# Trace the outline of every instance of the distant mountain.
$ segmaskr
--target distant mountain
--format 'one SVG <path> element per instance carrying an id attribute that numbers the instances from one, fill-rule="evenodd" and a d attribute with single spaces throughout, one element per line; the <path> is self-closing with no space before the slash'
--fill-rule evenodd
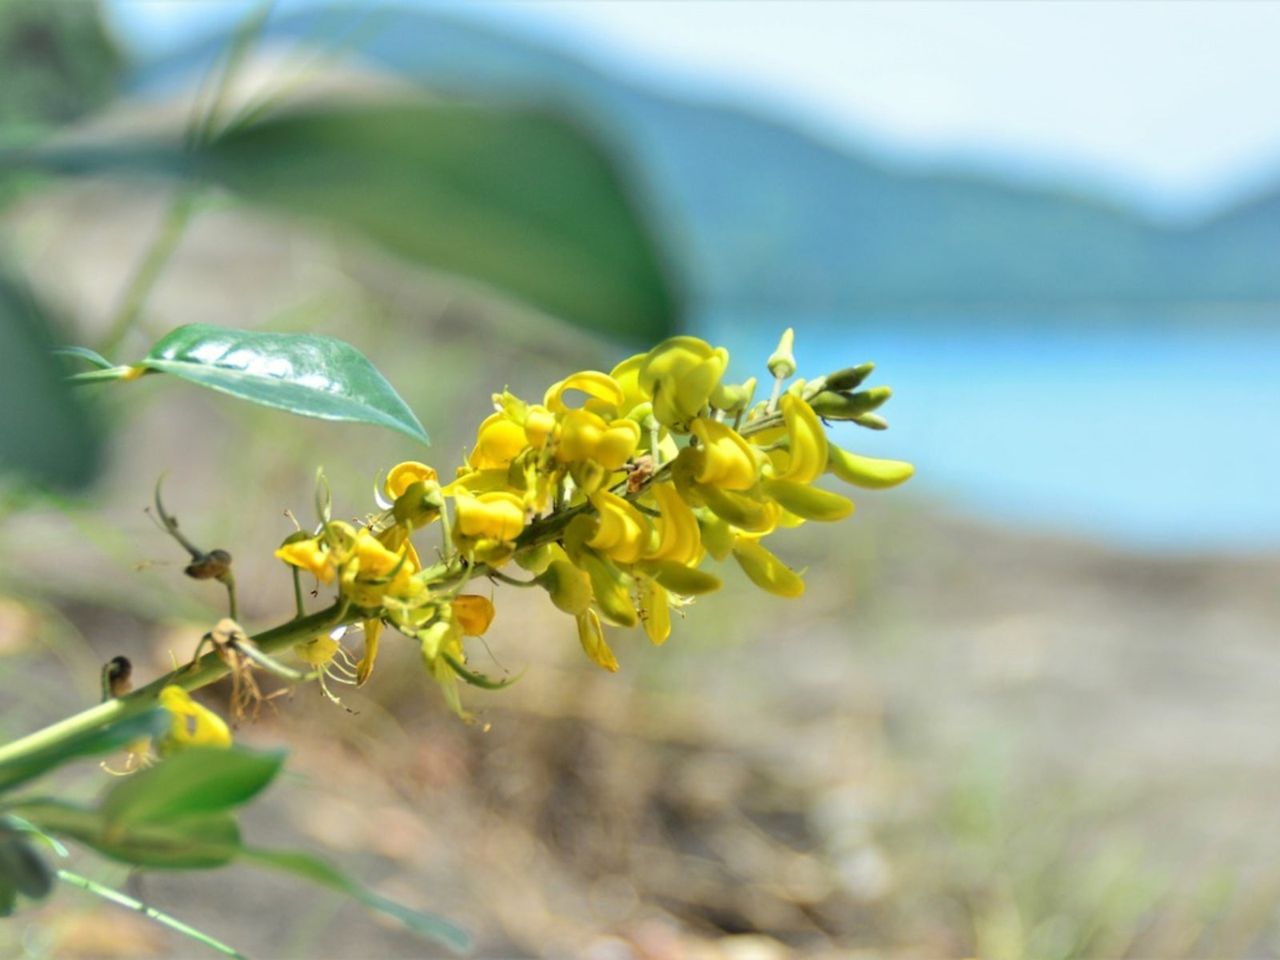
<path id="1" fill-rule="evenodd" d="M 267 30 L 268 40 L 311 42 L 322 37 L 352 57 L 449 95 L 499 97 L 558 104 L 602 131 L 637 182 L 658 229 L 672 243 L 694 299 L 706 305 L 801 310 L 923 310 L 973 307 L 1023 309 L 1101 305 L 1142 308 L 1188 303 L 1280 301 L 1280 192 L 1199 225 L 1170 229 L 1132 211 L 1069 192 L 1020 187 L 975 175 L 921 174 L 896 170 L 880 160 L 823 142 L 786 123 L 722 105 L 665 96 L 630 85 L 557 51 L 472 22 L 407 9 L 329 8 L 277 19 Z M 140 71 L 140 84 L 160 84 L 211 60 L 217 45 L 211 43 Z"/>

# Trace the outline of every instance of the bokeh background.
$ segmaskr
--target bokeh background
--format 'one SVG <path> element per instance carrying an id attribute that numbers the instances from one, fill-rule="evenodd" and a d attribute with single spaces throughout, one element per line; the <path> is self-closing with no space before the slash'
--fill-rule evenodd
<path id="1" fill-rule="evenodd" d="M 1280 81 L 1280 6 L 1265 4 L 770 4 L 501 3 L 333 6 L 280 2 L 233 68 L 226 109 L 404 96 L 534 106 L 568 118 L 610 157 L 684 301 L 682 328 L 731 347 L 736 376 L 759 374 L 781 328 L 794 325 L 802 372 L 877 360 L 877 380 L 895 387 L 886 434 L 837 430 L 842 445 L 918 464 L 907 488 L 862 495 L 853 521 L 780 534 L 777 549 L 809 579 L 803 601 L 764 597 L 729 570 L 726 591 L 695 603 L 663 649 L 618 635 L 619 675 L 605 675 L 583 659 L 571 624 L 542 599 L 498 591 L 499 615 L 478 665 L 527 672 L 509 691 L 466 693 L 481 722 L 466 726 L 446 711 L 410 644 L 389 643 L 370 686 L 342 694 L 349 713 L 302 688 L 238 737 L 292 748 L 290 775 L 248 813 L 248 836 L 274 846 L 318 845 L 379 890 L 467 925 L 482 956 L 682 957 L 883 956 L 1086 957 L 1271 956 L 1280 953 L 1280 591 L 1277 414 L 1280 409 L 1280 120 L 1269 94 Z M 61 319 L 62 336 L 130 360 L 171 327 L 190 322 L 339 335 L 371 357 L 427 425 L 442 474 L 460 461 L 494 389 L 534 397 L 567 370 L 608 366 L 645 344 L 572 326 L 347 229 L 248 207 L 213 189 L 189 203 L 164 179 L 99 175 L 50 180 L 3 197 L 3 253 Z M 235 554 L 246 623 L 268 625 L 291 612 L 290 582 L 270 552 L 310 506 L 315 467 L 324 466 L 341 512 L 365 511 L 376 473 L 418 451 L 390 432 L 289 418 L 155 377 L 93 394 L 110 434 L 103 473 L 88 493 L 11 495 L 0 518 L 0 732 L 11 737 L 96 700 L 98 665 L 122 652 L 148 677 L 183 659 L 220 611 L 221 594 L 183 579 L 175 546 L 142 513 L 158 475 L 188 534 Z M 7 144 L 180 132 L 227 61 L 228 35 L 263 11 L 240 3 L 8 3 L 0 4 L 0 128 Z M 423 944 L 334 896 L 243 869 L 138 878 L 92 860 L 79 869 L 117 883 L 257 957 L 424 956 Z M 0 926 L 0 951 L 24 957 L 189 956 L 199 949 L 136 916 L 68 892 Z M 148 262 L 157 273 L 130 329 L 117 323 Z M 97 791 L 103 775 L 89 764 L 64 783 L 68 796 Z M 152 255 L 167 230 L 177 235 L 162 264 Z M 393 184 L 367 181 L 370 204 Z"/>

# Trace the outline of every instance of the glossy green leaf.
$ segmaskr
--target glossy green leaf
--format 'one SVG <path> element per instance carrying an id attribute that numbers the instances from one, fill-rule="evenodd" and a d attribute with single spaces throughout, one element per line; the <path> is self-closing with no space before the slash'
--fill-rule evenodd
<path id="1" fill-rule="evenodd" d="M 357 882 L 323 859 L 303 852 L 266 850 L 244 848 L 242 856 L 247 861 L 300 876 L 317 884 L 346 894 L 366 906 L 396 919 L 417 933 L 430 938 L 454 951 L 463 952 L 470 949 L 471 939 L 465 931 L 443 918 L 411 909 L 378 894 Z"/>
<path id="2" fill-rule="evenodd" d="M 107 857 L 125 863 L 157 869 L 195 869 L 221 866 L 232 861 L 241 852 L 239 828 L 233 816 L 224 812 L 172 818 L 153 823 L 125 825 L 110 822 L 102 812 L 52 800 L 38 800 L 15 805 L 12 810 L 45 832 L 79 841 Z"/>
<path id="3" fill-rule="evenodd" d="M 174 330 L 157 342 L 139 364 L 147 369 L 177 376 L 200 385 L 263 405 L 301 415 L 323 419 L 367 423 L 394 429 L 424 443 L 430 442 L 420 422 L 387 381 L 359 350 L 338 339 L 313 335 L 254 332 L 193 323 Z"/>
<path id="4" fill-rule="evenodd" d="M 638 205 L 609 157 L 585 130 L 553 112 L 402 102 L 351 106 L 279 116 L 226 133 L 195 158 L 200 173 L 246 198 L 362 233 L 408 259 L 487 283 L 554 316 L 603 333 L 648 341 L 662 340 L 675 328 L 681 307 Z"/>
<path id="5" fill-rule="evenodd" d="M 63 363 L 52 354 L 57 345 L 39 305 L 25 289 L 11 279 L 0 274 L 0 411 L 0 475 L 14 475 L 32 482 L 67 489 L 83 486 L 95 475 L 100 457 L 100 440 L 87 409 L 64 381 Z"/>
<path id="6" fill-rule="evenodd" d="M 0 765 L 0 792 L 12 789 L 71 761 L 80 758 L 99 755 L 123 748 L 136 740 L 161 734 L 169 727 L 170 715 L 162 709 L 156 708 L 136 716 L 65 739 L 42 750 L 30 753 Z"/>
<path id="7" fill-rule="evenodd" d="M 280 771 L 285 755 L 282 751 L 260 752 L 239 748 L 189 747 L 136 774 L 122 780 L 107 793 L 101 805 L 102 814 L 113 828 L 161 823 L 175 819 L 220 812 L 244 803 L 266 787 Z"/>

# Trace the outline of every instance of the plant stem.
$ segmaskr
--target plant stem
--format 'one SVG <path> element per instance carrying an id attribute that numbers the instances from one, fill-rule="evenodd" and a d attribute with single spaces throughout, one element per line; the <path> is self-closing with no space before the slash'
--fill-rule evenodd
<path id="1" fill-rule="evenodd" d="M 175 684 L 189 690 L 201 688 L 220 679 L 228 673 L 228 667 L 215 652 L 210 652 L 197 661 L 180 667 L 126 696 L 99 704 L 10 743 L 0 748 L 0 764 L 48 747 L 64 739 L 141 713 L 157 703 L 159 692 L 167 685 Z M 251 638 L 259 649 L 269 654 L 339 625 L 355 622 L 360 616 L 350 612 L 344 604 L 336 603 L 326 609 L 267 630 Z"/>
<path id="2" fill-rule="evenodd" d="M 245 956 L 233 948 L 186 924 L 181 921 L 121 892 L 64 869 L 59 869 L 56 874 L 59 880 L 122 906 L 139 912 L 151 920 L 199 942 L 220 953 L 238 960 L 249 960 Z"/>

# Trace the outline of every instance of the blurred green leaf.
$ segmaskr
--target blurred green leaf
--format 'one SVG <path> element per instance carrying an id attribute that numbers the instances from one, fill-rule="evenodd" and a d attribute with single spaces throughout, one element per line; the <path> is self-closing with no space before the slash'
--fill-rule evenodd
<path id="1" fill-rule="evenodd" d="M 420 422 L 383 376 L 357 349 L 339 339 L 310 335 L 254 332 L 197 324 L 177 328 L 155 344 L 140 364 L 148 369 L 174 375 L 194 383 L 263 405 L 310 417 L 373 424 L 397 430 L 425 444 L 430 442 Z"/>
<path id="2" fill-rule="evenodd" d="M 117 723 L 83 733 L 56 743 L 45 749 L 25 755 L 0 765 L 0 792 L 12 789 L 75 759 L 107 753 L 122 748 L 139 739 L 158 735 L 166 730 L 171 722 L 169 714 L 161 708 L 156 708 Z"/>
<path id="3" fill-rule="evenodd" d="M 115 366 L 98 352 L 82 346 L 57 347 L 54 351 L 55 355 L 84 360 L 97 369 L 110 369 Z"/>
<path id="4" fill-rule="evenodd" d="M 242 748 L 189 747 L 151 767 L 122 780 L 106 794 L 101 805 L 101 812 L 112 828 L 151 824 L 223 811 L 245 803 L 268 785 L 280 771 L 286 755 L 282 751 L 258 752 Z"/>
<path id="5" fill-rule="evenodd" d="M 559 318 L 599 333 L 652 342 L 674 333 L 683 306 L 642 210 L 614 163 L 591 134 L 555 112 L 544 110 L 397 102 L 365 104 L 287 114 L 237 126 L 187 155 L 176 142 L 68 142 L 0 153 L 0 170 L 89 175 L 114 173 L 187 177 L 219 183 L 247 200 L 326 223 L 342 232 L 361 233 L 411 261 L 477 280 Z"/>
<path id="6" fill-rule="evenodd" d="M 32 899 L 44 899 L 52 889 L 54 873 L 48 864 L 30 842 L 30 834 L 16 826 L 16 822 L 5 818 L 0 818 L 0 915 L 6 915 L 13 905 L 13 892 L 20 893 Z"/>
<path id="7" fill-rule="evenodd" d="M 674 331 L 679 307 L 659 254 L 627 185 L 594 139 L 576 125 L 551 112 L 427 104 L 400 103 L 356 106 L 278 116 L 225 133 L 199 158 L 201 172 L 244 197 L 362 232 L 407 258 L 491 284 L 552 315 L 603 333 L 656 342 Z"/>
<path id="8" fill-rule="evenodd" d="M 45 832 L 77 840 L 109 858 L 134 865 L 160 869 L 189 869 L 217 867 L 232 861 L 240 851 L 240 832 L 233 815 L 225 812 L 178 817 L 143 824 L 123 825 L 109 821 L 101 810 L 93 810 L 54 800 L 36 800 L 15 805 L 10 809 Z"/>
<path id="9" fill-rule="evenodd" d="M 22 286 L 0 273 L 0 409 L 6 412 L 0 419 L 0 474 L 16 474 L 34 482 L 65 489 L 83 486 L 96 473 L 101 443 L 87 411 L 63 379 L 62 363 L 52 353 L 56 344 L 40 307 Z"/>
<path id="10" fill-rule="evenodd" d="M 256 864 L 291 873 L 347 895 L 368 907 L 395 918 L 417 933 L 430 938 L 455 951 L 462 952 L 470 949 L 471 939 L 465 931 L 443 918 L 411 909 L 377 894 L 348 876 L 326 861 L 305 852 L 261 850 L 253 848 L 245 848 L 242 855 L 245 860 Z"/>

